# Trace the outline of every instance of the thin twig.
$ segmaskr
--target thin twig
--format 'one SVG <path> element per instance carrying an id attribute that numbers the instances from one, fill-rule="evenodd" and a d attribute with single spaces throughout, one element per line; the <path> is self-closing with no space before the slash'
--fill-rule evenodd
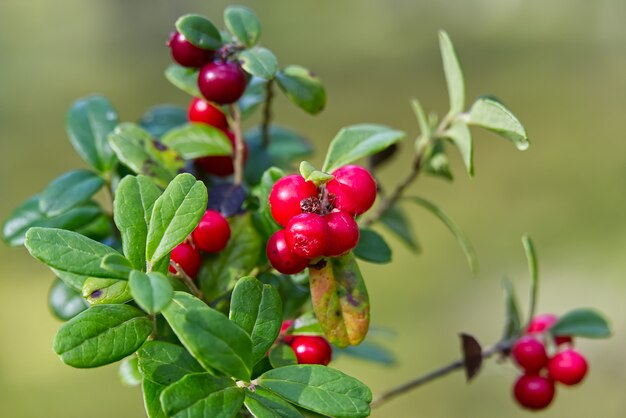
<path id="1" fill-rule="evenodd" d="M 235 138 L 235 153 L 233 161 L 234 169 L 234 185 L 240 185 L 243 180 L 244 150 L 244 146 L 241 125 L 241 112 L 239 107 L 236 103 L 230 106 Z"/>
<path id="2" fill-rule="evenodd" d="M 263 150 L 269 146 L 270 139 L 269 132 L 272 115 L 271 112 L 271 107 L 273 96 L 274 98 L 273 88 L 274 78 L 268 80 L 265 86 L 265 98 L 263 112 L 263 116 L 261 125 L 262 143 Z"/>
<path id="3" fill-rule="evenodd" d="M 154 314 L 150 315 L 153 325 L 152 332 L 149 338 L 150 340 L 154 340 L 158 337 L 157 328 L 157 323 L 156 314 Z"/>
<path id="4" fill-rule="evenodd" d="M 190 276 L 188 276 L 179 264 L 172 260 L 170 260 L 170 264 L 176 271 L 176 277 L 181 279 L 185 285 L 189 288 L 193 295 L 202 300 L 204 300 L 204 295 L 202 291 L 197 287 Z"/>

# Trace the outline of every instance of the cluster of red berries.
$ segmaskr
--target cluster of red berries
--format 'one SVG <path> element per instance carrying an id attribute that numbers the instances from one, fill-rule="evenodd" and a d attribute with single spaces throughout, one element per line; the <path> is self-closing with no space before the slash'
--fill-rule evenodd
<path id="1" fill-rule="evenodd" d="M 294 320 L 288 320 L 283 322 L 280 333 L 279 339 L 292 348 L 295 354 L 298 364 L 311 364 L 328 365 L 332 358 L 332 347 L 323 336 L 311 335 L 291 335 L 287 333 L 293 324 Z"/>
<path id="2" fill-rule="evenodd" d="M 531 322 L 524 336 L 517 340 L 512 348 L 511 355 L 518 366 L 523 370 L 523 374 L 516 381 L 513 388 L 513 394 L 517 402 L 523 407 L 534 410 L 546 408 L 552 401 L 555 395 L 555 382 L 570 386 L 580 383 L 587 373 L 588 367 L 585 357 L 571 347 L 573 342 L 572 338 L 568 336 L 557 336 L 554 341 L 558 351 L 550 357 L 542 338 L 553 324 L 557 321 L 558 317 L 550 314 L 537 315 Z"/>
<path id="3" fill-rule="evenodd" d="M 199 251 L 210 253 L 216 253 L 222 251 L 226 246 L 230 238 L 231 232 L 230 226 L 226 219 L 218 212 L 213 210 L 207 210 L 197 226 L 191 234 L 191 239 L 184 242 L 175 247 L 171 254 L 171 261 L 176 262 L 188 276 L 192 278 L 196 277 L 201 267 L 202 259 Z M 169 271 L 175 275 L 177 272 L 174 266 L 170 265 Z"/>
<path id="4" fill-rule="evenodd" d="M 334 178 L 318 188 L 314 183 L 297 174 L 289 175 L 277 181 L 272 188 L 269 198 L 271 213 L 275 221 L 285 228 L 274 233 L 267 243 L 266 254 L 272 266 L 283 274 L 295 274 L 301 272 L 314 260 L 321 257 L 333 257 L 345 254 L 357 245 L 359 238 L 359 231 L 355 217 L 368 210 L 374 203 L 376 196 L 376 183 L 369 171 L 357 165 L 346 165 L 335 170 L 332 174 Z"/>

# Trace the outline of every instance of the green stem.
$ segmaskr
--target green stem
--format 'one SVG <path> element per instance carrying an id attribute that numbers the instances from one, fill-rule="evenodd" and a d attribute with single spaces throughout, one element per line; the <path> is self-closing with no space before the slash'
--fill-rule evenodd
<path id="1" fill-rule="evenodd" d="M 270 139 L 269 132 L 272 115 L 271 112 L 271 106 L 274 95 L 273 88 L 274 78 L 268 80 L 265 86 L 265 98 L 263 112 L 263 116 L 261 125 L 262 143 L 263 150 L 269 146 Z"/>

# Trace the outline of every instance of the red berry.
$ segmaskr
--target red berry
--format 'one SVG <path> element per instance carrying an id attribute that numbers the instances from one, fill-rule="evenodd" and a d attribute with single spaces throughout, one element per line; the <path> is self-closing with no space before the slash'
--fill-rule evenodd
<path id="1" fill-rule="evenodd" d="M 231 230 L 227 221 L 219 212 L 212 210 L 207 210 L 201 219 L 198 225 L 192 233 L 194 243 L 198 249 L 210 253 L 215 253 L 225 249 L 231 234 Z"/>
<path id="2" fill-rule="evenodd" d="M 551 314 L 542 314 L 534 317 L 531 321 L 526 331 L 527 334 L 536 333 L 541 333 L 547 331 L 551 326 L 557 322 L 558 316 Z M 567 344 L 565 343 L 571 344 L 573 340 L 568 336 L 557 336 L 555 339 L 555 343 L 558 345 Z"/>
<path id="3" fill-rule="evenodd" d="M 338 256 L 346 253 L 351 250 L 357 245 L 359 238 L 359 231 L 357 223 L 351 215 L 345 212 L 338 211 L 340 212 L 332 212 L 325 216 L 328 227 L 329 233 L 328 247 L 324 255 L 329 256 Z"/>
<path id="4" fill-rule="evenodd" d="M 273 268 L 284 274 L 295 274 L 304 270 L 309 265 L 309 260 L 299 256 L 292 252 L 285 241 L 285 234 L 284 230 L 279 230 L 269 238 L 266 248 L 266 254 Z"/>
<path id="5" fill-rule="evenodd" d="M 523 336 L 518 340 L 516 341 L 512 348 L 512 356 L 516 363 L 528 373 L 530 374 L 537 373 L 548 364 L 548 358 L 544 344 L 542 342 L 531 336 Z"/>
<path id="6" fill-rule="evenodd" d="M 290 335 L 286 335 L 287 331 L 291 328 L 294 322 L 294 320 L 286 320 L 282 323 L 279 335 L 279 339 L 282 339 L 286 344 L 290 344 L 293 340 L 294 336 Z"/>
<path id="7" fill-rule="evenodd" d="M 313 364 L 328 365 L 332 357 L 332 348 L 325 338 L 320 336 L 311 336 L 302 335 L 298 336 L 295 336 L 290 345 L 295 352 L 298 364 Z"/>
<path id="8" fill-rule="evenodd" d="M 285 237 L 288 247 L 298 256 L 310 259 L 320 257 L 326 253 L 329 243 L 329 231 L 327 222 L 323 217 L 314 213 L 303 213 L 290 219 L 285 229 Z"/>
<path id="9" fill-rule="evenodd" d="M 304 199 L 318 196 L 318 191 L 314 183 L 307 181 L 300 175 L 294 174 L 283 177 L 275 183 L 271 191 L 269 198 L 271 213 L 276 222 L 282 226 L 286 226 L 290 219 L 295 216 L 302 213 L 300 202 Z"/>
<path id="10" fill-rule="evenodd" d="M 228 121 L 221 109 L 211 103 L 200 98 L 193 98 L 188 108 L 188 120 L 191 122 L 195 122 L 207 124 L 222 130 L 228 129 Z"/>
<path id="11" fill-rule="evenodd" d="M 347 165 L 338 169 L 333 172 L 334 179 L 325 184 L 328 192 L 334 195 L 334 206 L 340 210 L 344 211 L 356 216 L 368 210 L 374 203 L 376 196 L 376 183 L 369 171 L 362 167 L 355 165 Z"/>
<path id="12" fill-rule="evenodd" d="M 549 360 L 548 367 L 548 376 L 555 380 L 566 385 L 574 385 L 580 383 L 584 378 L 588 370 L 588 365 L 584 356 L 572 349 L 566 349 L 556 354 Z"/>
<path id="13" fill-rule="evenodd" d="M 202 260 L 200 255 L 197 250 L 187 243 L 181 243 L 173 249 L 171 256 L 171 260 L 177 263 L 188 276 L 192 278 L 196 277 L 200 269 Z M 170 264 L 169 271 L 174 274 L 177 273 L 176 269 Z"/>
<path id="14" fill-rule="evenodd" d="M 245 74 L 238 63 L 230 62 L 213 62 L 204 66 L 200 71 L 198 78 L 198 87 L 205 98 L 210 101 L 220 104 L 230 104 L 236 102 L 243 94 L 246 88 L 247 82 Z"/>
<path id="15" fill-rule="evenodd" d="M 536 375 L 523 375 L 519 377 L 514 386 L 513 393 L 516 400 L 521 406 L 528 409 L 535 410 L 546 408 L 550 404 L 554 397 L 555 393 L 555 389 L 554 382 L 548 378 Z"/>
<path id="16" fill-rule="evenodd" d="M 201 67 L 212 60 L 214 55 L 214 51 L 200 48 L 193 45 L 179 32 L 173 32 L 167 44 L 171 49 L 172 58 L 179 64 L 186 67 Z"/>
<path id="17" fill-rule="evenodd" d="M 231 131 L 226 131 L 224 132 L 230 141 L 233 148 L 233 156 L 213 156 L 203 157 L 196 159 L 197 164 L 206 172 L 217 176 L 224 177 L 233 174 L 234 170 L 234 165 L 233 165 L 235 149 L 236 146 L 235 141 L 236 141 L 235 136 Z M 247 143 L 243 140 L 243 155 L 244 165 L 248 157 L 248 148 Z"/>

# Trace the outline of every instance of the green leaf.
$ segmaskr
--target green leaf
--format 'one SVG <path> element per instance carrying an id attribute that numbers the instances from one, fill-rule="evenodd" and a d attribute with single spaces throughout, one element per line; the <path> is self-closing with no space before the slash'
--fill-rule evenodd
<path id="1" fill-rule="evenodd" d="M 306 161 L 302 161 L 300 165 L 300 174 L 304 177 L 306 181 L 311 181 L 317 186 L 325 183 L 333 179 L 334 176 L 325 172 L 318 170 L 310 163 Z"/>
<path id="2" fill-rule="evenodd" d="M 189 68 L 181 66 L 177 64 L 170 64 L 165 71 L 165 77 L 172 84 L 179 89 L 195 97 L 202 97 L 198 87 L 198 81 L 199 70 L 194 68 Z"/>
<path id="3" fill-rule="evenodd" d="M 416 116 L 420 130 L 420 137 L 429 138 L 432 134 L 429 122 L 425 112 L 420 102 L 415 98 L 411 102 L 412 108 Z"/>
<path id="4" fill-rule="evenodd" d="M 476 253 L 470 240 L 460 227 L 447 213 L 431 202 L 423 198 L 414 196 L 407 199 L 425 208 L 442 221 L 452 233 L 461 247 L 466 257 L 470 270 L 473 274 L 477 274 L 479 267 Z"/>
<path id="5" fill-rule="evenodd" d="M 445 152 L 445 146 L 443 140 L 440 138 L 434 140 L 430 146 L 427 149 L 424 155 L 423 160 L 424 171 L 429 174 L 440 177 L 450 181 L 453 180 L 453 176 L 450 170 L 448 157 Z"/>
<path id="6" fill-rule="evenodd" d="M 102 214 L 102 209 L 95 203 L 91 202 L 75 207 L 60 215 L 53 217 L 48 217 L 41 213 L 39 207 L 40 195 L 35 195 L 18 207 L 13 212 L 5 222 L 3 226 L 2 235 L 3 240 L 9 245 L 15 247 L 23 245 L 26 233 L 31 227 L 44 227 L 74 230 L 85 226 Z"/>
<path id="7" fill-rule="evenodd" d="M 440 31 L 439 34 L 440 47 L 445 75 L 448 89 L 450 105 L 450 114 L 456 114 L 464 110 L 465 104 L 465 88 L 462 70 L 452 43 L 448 35 L 445 31 Z"/>
<path id="8" fill-rule="evenodd" d="M 147 176 L 125 176 L 119 184 L 116 190 L 114 202 L 114 220 L 120 232 L 124 253 L 135 269 L 142 270 L 146 269 L 146 244 L 149 224 L 154 204 L 162 192 Z"/>
<path id="9" fill-rule="evenodd" d="M 587 308 L 580 308 L 571 311 L 560 317 L 556 323 L 550 327 L 549 332 L 554 336 L 563 336 L 565 335 L 574 337 L 597 338 L 607 338 L 611 336 L 611 331 L 607 320 L 597 311 Z"/>
<path id="10" fill-rule="evenodd" d="M 75 232 L 52 228 L 45 228 L 35 227 L 28 230 L 26 236 L 25 245 L 32 256 L 49 266 L 56 269 L 76 274 L 94 277 L 127 279 L 123 274 L 115 274 L 101 267 L 101 259 L 110 254 L 119 254 L 112 248 L 83 236 Z"/>
<path id="11" fill-rule="evenodd" d="M 240 53 L 239 57 L 243 69 L 254 76 L 266 79 L 270 79 L 274 77 L 278 70 L 278 64 L 277 59 L 271 51 L 262 47 L 254 47 L 254 48 L 246 50 Z"/>
<path id="12" fill-rule="evenodd" d="M 113 275 L 123 277 L 126 281 L 132 270 L 132 266 L 129 260 L 128 260 L 120 254 L 109 254 L 103 257 L 101 261 L 101 267 L 106 270 L 110 272 L 112 277 Z"/>
<path id="13" fill-rule="evenodd" d="M 530 301 L 530 305 L 528 315 L 528 322 L 529 324 L 535 314 L 539 290 L 539 283 L 538 264 L 536 252 L 533 242 L 527 234 L 522 237 L 522 242 L 527 259 L 531 282 Z"/>
<path id="14" fill-rule="evenodd" d="M 420 247 L 418 243 L 409 220 L 403 208 L 396 204 L 392 206 L 384 212 L 380 219 L 381 224 L 398 238 L 414 252 L 420 252 Z"/>
<path id="15" fill-rule="evenodd" d="M 262 375 L 258 380 L 259 385 L 304 408 L 321 414 L 339 418 L 365 417 L 370 415 L 370 404 L 372 397 L 370 389 L 358 380 L 335 369 L 319 365 L 294 365 L 271 370 Z"/>
<path id="16" fill-rule="evenodd" d="M 519 150 L 526 150 L 530 145 L 526 131 L 520 121 L 507 109 L 499 102 L 490 98 L 482 97 L 477 100 L 472 106 L 470 110 L 468 124 L 483 127 L 506 139 L 512 141 Z"/>
<path id="17" fill-rule="evenodd" d="M 59 215 L 76 206 L 87 201 L 97 192 L 101 189 L 104 184 L 104 180 L 94 173 L 87 170 L 75 170 L 66 173 L 52 181 L 44 191 L 41 196 L 39 202 L 40 209 L 46 216 L 50 217 Z"/>
<path id="18" fill-rule="evenodd" d="M 136 355 L 132 355 L 124 359 L 121 362 L 118 370 L 118 374 L 123 384 L 127 386 L 136 386 L 140 385 L 142 381 L 142 377 L 139 371 L 138 366 L 138 360 Z"/>
<path id="19" fill-rule="evenodd" d="M 223 377 L 216 377 L 206 373 L 187 375 L 177 382 L 167 387 L 161 394 L 161 402 L 167 417 L 178 418 L 204 417 L 219 418 L 228 418 L 235 417 L 243 405 L 244 399 L 243 389 L 238 387 L 233 380 Z"/>
<path id="20" fill-rule="evenodd" d="M 224 132 L 219 129 L 209 125 L 197 123 L 190 123 L 169 131 L 162 139 L 163 143 L 175 150 L 183 158 L 187 160 L 208 156 L 220 156 L 231 155 L 233 151 L 232 145 Z"/>
<path id="21" fill-rule="evenodd" d="M 244 403 L 248 411 L 256 418 L 304 418 L 302 414 L 294 407 L 279 396 L 271 392 L 260 387 L 257 387 L 254 391 L 248 390 L 245 391 L 245 399 Z"/>
<path id="22" fill-rule="evenodd" d="M 465 166 L 470 177 L 474 175 L 473 150 L 473 143 L 470 131 L 465 122 L 461 121 L 455 121 L 443 134 L 443 136 L 448 138 L 455 144 L 461 155 Z"/>
<path id="23" fill-rule="evenodd" d="M 166 276 L 157 272 L 144 273 L 134 269 L 130 275 L 129 283 L 131 294 L 139 306 L 147 312 L 151 314 L 159 313 L 173 298 L 174 292 L 171 284 Z"/>
<path id="24" fill-rule="evenodd" d="M 152 323 L 148 317 L 138 309 L 128 305 L 99 305 L 88 309 L 61 326 L 54 339 L 53 346 L 54 351 L 59 355 L 64 363 L 77 368 L 87 368 L 96 367 L 115 362 L 135 352 L 149 336 L 152 330 Z"/>
<path id="25" fill-rule="evenodd" d="M 351 346 L 338 350 L 337 354 L 341 353 L 353 357 L 377 363 L 388 366 L 396 364 L 396 359 L 393 352 L 382 346 L 365 340 L 357 346 Z"/>
<path id="26" fill-rule="evenodd" d="M 83 285 L 87 278 L 86 276 L 74 274 L 72 273 L 66 272 L 51 268 L 52 272 L 69 287 L 75 291 L 81 293 L 82 291 Z"/>
<path id="27" fill-rule="evenodd" d="M 382 125 L 364 124 L 360 124 L 342 128 L 332 141 L 329 147 L 323 167 L 322 171 L 330 173 L 340 167 L 381 151 L 404 138 L 405 133 Z"/>
<path id="28" fill-rule="evenodd" d="M 149 224 L 147 237 L 146 256 L 149 264 L 153 265 L 168 254 L 190 234 L 199 222 L 206 210 L 207 200 L 207 188 L 201 181 L 197 181 L 191 174 L 184 173 L 177 176 L 167 187 L 163 193 L 154 204 Z"/>
<path id="29" fill-rule="evenodd" d="M 355 256 L 363 260 L 374 263 L 383 264 L 391 262 L 392 257 L 392 253 L 391 249 L 385 241 L 382 236 L 373 230 L 369 229 L 360 229 L 359 241 L 353 251 Z"/>
<path id="30" fill-rule="evenodd" d="M 270 350 L 268 355 L 271 366 L 275 368 L 283 367 L 297 364 L 297 358 L 294 351 L 290 345 L 280 343 L 275 346 Z"/>
<path id="31" fill-rule="evenodd" d="M 266 95 L 266 88 L 267 80 L 257 77 L 251 77 L 251 78 L 247 85 L 245 92 L 239 100 L 238 105 L 240 108 L 242 120 L 244 120 L 251 116 L 262 103 L 264 103 Z"/>
<path id="32" fill-rule="evenodd" d="M 239 6 L 228 6 L 224 12 L 224 21 L 226 26 L 231 33 L 236 36 L 239 41 L 248 48 L 253 47 L 259 40 L 261 32 L 261 28 L 259 20 L 253 11 L 247 7 L 237 5 Z"/>
<path id="33" fill-rule="evenodd" d="M 506 279 L 503 282 L 503 287 L 505 298 L 506 313 L 505 318 L 505 325 L 503 335 L 503 340 L 506 341 L 518 335 L 521 330 L 521 319 L 514 288 L 510 280 Z"/>
<path id="34" fill-rule="evenodd" d="M 82 290 L 82 295 L 90 305 L 117 304 L 124 303 L 132 299 L 128 281 L 126 280 L 92 278 L 85 279 Z"/>
<path id="35" fill-rule="evenodd" d="M 179 345 L 161 341 L 149 341 L 143 345 L 137 353 L 139 362 L 138 366 L 144 378 L 165 386 L 167 386 L 181 379 L 188 374 L 205 372 L 202 366 L 193 358 L 189 352 Z"/>
<path id="36" fill-rule="evenodd" d="M 195 14 L 188 14 L 182 16 L 177 20 L 175 25 L 178 32 L 182 34 L 188 42 L 199 48 L 207 50 L 218 50 L 222 45 L 222 40 L 219 30 L 205 17 Z"/>
<path id="37" fill-rule="evenodd" d="M 258 362 L 274 343 L 279 334 L 282 323 L 282 302 L 277 290 L 270 285 L 265 285 L 253 277 L 245 277 L 238 280 L 232 294 L 229 319 L 244 329 L 251 337 L 252 345 L 253 363 Z"/>
<path id="38" fill-rule="evenodd" d="M 151 381 L 145 378 L 142 383 L 142 390 L 144 401 L 144 405 L 148 418 L 167 418 L 161 406 L 160 400 L 160 396 L 166 386 Z"/>
<path id="39" fill-rule="evenodd" d="M 70 142 L 82 158 L 100 173 L 105 173 L 111 170 L 115 163 L 116 159 L 107 141 L 107 136 L 111 133 L 118 123 L 118 115 L 108 100 L 99 96 L 93 96 L 80 99 L 73 103 L 66 116 L 66 127 Z"/>
<path id="40" fill-rule="evenodd" d="M 249 379 L 252 371 L 252 343 L 246 332 L 219 312 L 209 307 L 200 300 L 186 293 L 176 291 L 173 300 L 162 312 L 167 321 L 184 346 L 207 370 L 217 370 L 229 376 L 244 380 Z"/>
<path id="41" fill-rule="evenodd" d="M 63 321 L 66 321 L 71 319 L 83 311 L 87 309 L 88 305 L 79 292 L 65 284 L 61 279 L 56 278 L 50 289 L 48 297 L 48 304 L 54 316 Z"/>
<path id="42" fill-rule="evenodd" d="M 205 260 L 205 264 L 198 277 L 202 290 L 209 300 L 213 300 L 227 293 L 232 290 L 237 279 L 248 274 L 256 265 L 264 244 L 253 226 L 249 215 L 238 215 L 230 218 L 231 237 L 225 249 L 218 253 L 209 255 Z"/>
<path id="43" fill-rule="evenodd" d="M 366 287 L 355 259 L 351 253 L 345 256 L 329 258 L 325 266 L 321 268 L 309 267 L 311 296 L 314 312 L 326 336 L 331 343 L 341 347 L 359 344 L 366 336 L 369 326 L 369 299 Z"/>
<path id="44" fill-rule="evenodd" d="M 140 126 L 146 130 L 155 137 L 159 138 L 172 129 L 188 123 L 188 119 L 187 110 L 182 107 L 170 105 L 157 105 L 149 109 L 142 116 L 139 122 Z"/>
<path id="45" fill-rule="evenodd" d="M 294 335 L 324 335 L 323 331 L 315 315 L 311 312 L 306 312 L 303 314 L 294 321 L 292 333 Z"/>
<path id="46" fill-rule="evenodd" d="M 323 85 L 316 75 L 311 71 L 303 67 L 296 65 L 289 65 L 276 73 L 276 78 L 280 88 L 293 103 L 308 113 L 313 115 L 317 114 L 323 110 L 326 104 L 326 93 Z"/>
<path id="47" fill-rule="evenodd" d="M 83 226 L 74 229 L 74 231 L 79 233 L 87 237 L 101 242 L 106 240 L 114 235 L 113 230 L 114 227 L 111 221 L 110 214 L 102 213 L 90 222 Z M 115 245 L 110 245 L 113 247 Z"/>

